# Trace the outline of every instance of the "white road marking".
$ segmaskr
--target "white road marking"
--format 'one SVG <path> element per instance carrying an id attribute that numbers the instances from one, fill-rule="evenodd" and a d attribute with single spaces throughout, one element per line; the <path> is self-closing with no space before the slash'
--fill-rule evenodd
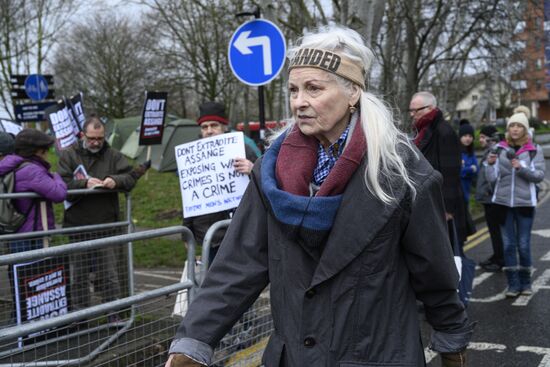
<path id="1" fill-rule="evenodd" d="M 497 352 L 501 352 L 505 350 L 506 346 L 502 344 L 498 344 L 479 342 L 472 342 L 468 345 L 468 349 L 480 351 L 492 350 L 496 350 Z"/>
<path id="2" fill-rule="evenodd" d="M 438 354 L 438 353 L 434 351 L 429 348 L 425 348 L 424 351 L 426 363 L 430 363 Z"/>
<path id="3" fill-rule="evenodd" d="M 521 296 L 516 299 L 512 304 L 514 306 L 526 306 L 534 295 L 541 289 L 550 289 L 550 274 L 550 269 L 546 269 L 543 274 L 535 279 L 532 284 L 532 294 L 528 296 Z"/>
<path id="4" fill-rule="evenodd" d="M 550 261 L 550 251 L 548 252 L 542 257 L 541 258 L 540 260 L 543 261 Z"/>
<path id="5" fill-rule="evenodd" d="M 525 346 L 518 346 L 515 351 L 522 352 L 529 352 L 537 354 L 544 355 L 543 359 L 541 361 L 538 366 L 539 367 L 550 367 L 550 348 L 537 347 Z"/>
<path id="6" fill-rule="evenodd" d="M 546 238 L 550 238 L 550 229 L 544 229 L 540 230 L 533 230 L 532 233 Z"/>
<path id="7" fill-rule="evenodd" d="M 505 291 L 507 290 L 503 290 L 502 292 L 497 294 L 493 296 L 482 298 L 470 298 L 470 302 L 487 303 L 499 301 L 505 299 Z"/>
<path id="8" fill-rule="evenodd" d="M 489 278 L 495 274 L 496 273 L 490 272 L 485 272 L 483 273 L 482 273 L 478 276 L 475 277 L 473 283 L 473 288 L 474 288 Z"/>
<path id="9" fill-rule="evenodd" d="M 468 344 L 468 349 L 472 350 L 481 351 L 485 351 L 494 350 L 500 353 L 506 349 L 506 346 L 502 344 L 498 344 L 479 342 L 472 342 Z M 425 348 L 424 351 L 426 363 L 429 363 L 439 354 L 429 348 Z"/>
<path id="10" fill-rule="evenodd" d="M 181 277 L 173 277 L 159 274 L 151 273 L 153 272 L 137 271 L 135 269 L 134 273 L 135 275 L 139 275 L 156 278 L 162 279 L 171 280 L 175 281 L 180 282 Z"/>

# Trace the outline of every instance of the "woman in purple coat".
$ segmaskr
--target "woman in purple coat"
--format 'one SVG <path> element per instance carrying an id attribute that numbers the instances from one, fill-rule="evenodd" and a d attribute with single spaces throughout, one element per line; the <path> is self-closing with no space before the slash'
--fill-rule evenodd
<path id="1" fill-rule="evenodd" d="M 15 183 L 14 192 L 33 192 L 38 194 L 42 197 L 38 199 L 23 198 L 15 200 L 15 208 L 26 216 L 26 220 L 16 232 L 20 233 L 44 230 L 40 207 L 42 202 L 46 202 L 47 228 L 52 229 L 55 225 L 52 202 L 62 202 L 67 196 L 67 186 L 58 174 L 49 172 L 50 166 L 47 160 L 48 149 L 52 146 L 55 140 L 47 134 L 34 129 L 24 129 L 15 137 L 15 153 L 8 155 L 0 161 L 0 176 L 15 170 Z M 42 247 L 42 241 L 23 240 L 10 242 L 10 252 L 22 252 Z"/>

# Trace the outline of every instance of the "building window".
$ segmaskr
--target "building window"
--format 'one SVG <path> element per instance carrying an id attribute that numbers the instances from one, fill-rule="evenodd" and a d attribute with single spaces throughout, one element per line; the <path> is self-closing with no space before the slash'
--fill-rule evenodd
<path id="1" fill-rule="evenodd" d="M 524 32 L 526 23 L 525 21 L 521 21 L 517 23 L 515 28 L 514 30 L 514 34 L 518 34 Z"/>
<path id="2" fill-rule="evenodd" d="M 478 100 L 478 95 L 474 94 L 472 96 L 472 103 L 475 104 Z"/>
<path id="3" fill-rule="evenodd" d="M 541 60 L 540 58 L 536 60 L 536 68 L 537 70 L 541 70 L 543 65 L 543 63 L 542 58 Z"/>
<path id="4" fill-rule="evenodd" d="M 521 40 L 516 40 L 515 43 L 515 47 L 517 51 L 523 51 L 526 47 L 526 42 Z"/>
<path id="5" fill-rule="evenodd" d="M 526 80 L 515 80 L 511 81 L 512 88 L 516 90 L 522 90 L 527 89 L 527 84 Z"/>
<path id="6" fill-rule="evenodd" d="M 537 80 L 536 83 L 536 90 L 539 91 L 542 89 L 542 82 L 539 80 Z"/>

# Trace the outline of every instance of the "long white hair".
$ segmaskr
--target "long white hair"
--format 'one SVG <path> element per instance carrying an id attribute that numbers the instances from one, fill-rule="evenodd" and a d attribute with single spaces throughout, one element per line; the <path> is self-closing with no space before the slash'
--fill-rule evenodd
<path id="1" fill-rule="evenodd" d="M 360 122 L 366 137 L 368 162 L 365 174 L 365 182 L 368 189 L 375 197 L 388 204 L 396 200 L 392 187 L 402 187 L 401 183 L 408 186 L 414 199 L 416 193 L 415 184 L 409 175 L 404 162 L 398 151 L 400 145 L 410 150 L 417 159 L 418 157 L 409 140 L 398 128 L 391 109 L 384 101 L 373 94 L 362 89 L 359 102 L 360 114 Z M 367 75 L 374 58 L 372 51 L 365 45 L 361 37 L 356 31 L 336 25 L 331 25 L 320 28 L 315 32 L 307 33 L 299 40 L 298 44 L 289 49 L 288 54 L 290 60 L 300 47 L 317 48 L 336 51 L 344 55 L 362 65 Z M 330 74 L 351 94 L 358 85 L 335 74 Z M 293 124 L 292 120 L 285 130 L 291 129 Z M 382 185 L 382 182 L 391 184 Z"/>

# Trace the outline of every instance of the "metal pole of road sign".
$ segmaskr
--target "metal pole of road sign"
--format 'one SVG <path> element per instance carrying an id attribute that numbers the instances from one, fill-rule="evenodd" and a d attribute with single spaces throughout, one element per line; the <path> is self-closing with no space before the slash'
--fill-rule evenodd
<path id="1" fill-rule="evenodd" d="M 264 94 L 264 88 L 261 84 L 258 88 L 259 113 L 259 132 L 261 144 L 260 148 L 262 152 L 265 150 L 265 142 L 264 144 L 265 136 L 265 117 Z M 241 12 L 236 14 L 236 17 L 247 16 L 253 15 L 256 19 L 260 19 L 261 9 L 257 4 L 255 11 L 251 12 Z"/>

